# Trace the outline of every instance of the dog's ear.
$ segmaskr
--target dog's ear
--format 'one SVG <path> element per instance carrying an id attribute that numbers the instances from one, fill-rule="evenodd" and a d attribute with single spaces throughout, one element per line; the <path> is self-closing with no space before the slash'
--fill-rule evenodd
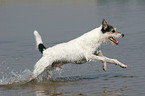
<path id="1" fill-rule="evenodd" d="M 108 24 L 107 23 L 105 19 L 103 19 L 102 24 L 103 28 L 102 26 L 103 30 L 106 30 Z"/>

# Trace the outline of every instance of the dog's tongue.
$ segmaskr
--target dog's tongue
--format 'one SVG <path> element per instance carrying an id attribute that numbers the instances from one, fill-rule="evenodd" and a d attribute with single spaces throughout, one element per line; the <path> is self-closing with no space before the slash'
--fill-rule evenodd
<path id="1" fill-rule="evenodd" d="M 118 40 L 117 40 L 112 37 L 108 38 L 114 43 L 117 45 L 119 44 Z"/>

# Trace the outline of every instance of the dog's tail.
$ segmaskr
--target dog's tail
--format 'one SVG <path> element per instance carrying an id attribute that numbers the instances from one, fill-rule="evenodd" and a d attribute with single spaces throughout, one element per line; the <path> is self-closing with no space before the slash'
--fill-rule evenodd
<path id="1" fill-rule="evenodd" d="M 41 53 L 42 55 L 43 53 L 43 52 L 46 48 L 43 44 L 40 34 L 39 35 L 38 31 L 35 30 L 34 33 L 36 41 L 37 47 Z"/>

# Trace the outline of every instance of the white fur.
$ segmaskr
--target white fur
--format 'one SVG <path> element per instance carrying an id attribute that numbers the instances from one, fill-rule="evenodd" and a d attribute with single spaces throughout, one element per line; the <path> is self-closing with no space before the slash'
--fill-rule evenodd
<path id="1" fill-rule="evenodd" d="M 39 33 L 35 30 L 34 32 L 35 38 L 37 42 L 36 41 L 37 46 L 41 43 L 42 45 L 42 42 L 43 44 L 42 39 Z"/>
<path id="2" fill-rule="evenodd" d="M 101 30 L 102 26 L 99 27 L 91 31 L 86 33 L 83 35 L 75 39 L 68 42 L 59 44 L 55 46 L 49 48 L 43 51 L 43 55 L 41 59 L 37 62 L 34 68 L 33 74 L 33 78 L 35 78 L 39 75 L 47 68 L 51 68 L 52 63 L 56 62 L 57 63 L 63 64 L 70 63 L 84 63 L 88 61 L 100 61 L 104 63 L 104 70 L 106 70 L 106 62 L 115 64 L 120 66 L 124 68 L 128 67 L 117 60 L 105 57 L 104 57 L 99 49 L 102 43 L 108 42 L 108 35 L 102 33 Z M 37 31 L 34 31 L 35 37 L 36 37 L 37 45 L 40 43 L 43 43 L 41 39 L 41 37 Z M 97 55 L 93 54 L 96 52 L 97 49 Z"/>

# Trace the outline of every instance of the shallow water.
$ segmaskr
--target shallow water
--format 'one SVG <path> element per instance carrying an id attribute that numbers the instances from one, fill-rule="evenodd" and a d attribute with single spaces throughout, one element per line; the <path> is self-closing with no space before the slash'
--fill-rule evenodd
<path id="1" fill-rule="evenodd" d="M 145 96 L 145 70 L 144 72 L 145 64 L 145 44 L 144 40 L 145 34 L 145 5 L 145 0 L 40 0 L 0 0 L 0 96 L 67 96 L 137 96 Z M 119 39 L 120 44 L 114 47 L 110 44 L 105 44 L 102 46 L 102 50 L 105 56 L 116 58 L 120 61 L 128 65 L 128 69 L 123 69 L 118 66 L 114 66 L 113 64 L 108 64 L 107 72 L 102 71 L 102 63 L 98 62 L 97 63 L 91 62 L 84 64 L 78 65 L 72 64 L 64 65 L 62 70 L 58 68 L 48 76 L 45 78 L 40 77 L 35 81 L 27 83 L 26 82 L 31 75 L 35 64 L 41 56 L 36 48 L 33 33 L 34 30 L 38 30 L 42 37 L 45 45 L 49 47 L 59 43 L 73 39 L 95 28 L 100 26 L 103 18 L 107 20 L 108 23 L 116 27 L 118 31 L 125 34 L 125 37 L 123 39 Z"/>

